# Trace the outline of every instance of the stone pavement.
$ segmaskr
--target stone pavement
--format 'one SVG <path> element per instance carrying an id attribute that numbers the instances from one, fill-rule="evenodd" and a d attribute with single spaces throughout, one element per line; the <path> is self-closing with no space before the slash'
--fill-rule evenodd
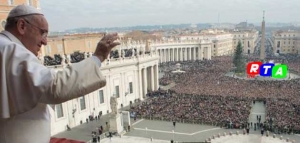
<path id="1" fill-rule="evenodd" d="M 256 131 L 254 131 L 254 123 L 258 123 L 257 116 L 261 116 L 261 122 L 259 123 L 263 123 L 265 120 L 266 108 L 264 104 L 262 103 L 264 102 L 260 102 L 256 101 L 254 105 L 252 102 L 252 106 L 251 111 L 250 113 L 248 122 L 250 123 L 252 122 L 253 124 L 252 128 L 250 124 L 250 134 L 251 132 L 255 132 L 259 134 L 260 134 L 260 130 L 262 129 L 258 129 L 258 127 Z"/>
<path id="2" fill-rule="evenodd" d="M 238 129 L 227 129 L 221 128 L 214 126 L 202 125 L 198 124 L 176 123 L 176 127 L 174 129 L 172 122 L 151 120 L 146 120 L 142 119 L 135 122 L 131 119 L 132 127 L 131 131 L 127 133 L 120 139 L 120 137 L 113 137 L 111 141 L 116 143 L 123 142 L 128 142 L 137 143 L 150 142 L 151 137 L 158 142 L 163 142 L 165 141 L 170 142 L 173 138 L 175 141 L 186 142 L 197 142 L 204 141 L 210 137 L 214 135 L 222 134 L 231 132 L 236 133 L 236 131 L 242 132 L 244 130 Z M 101 125 L 105 128 L 105 122 L 109 122 L 109 114 L 106 115 L 102 116 L 100 120 L 94 121 L 87 123 L 83 123 L 83 124 L 73 128 L 71 131 L 66 131 L 53 136 L 59 138 L 66 138 L 80 141 L 89 142 L 91 139 L 91 131 L 97 131 L 97 127 Z M 262 102 L 256 102 L 256 103 L 251 110 L 249 121 L 257 121 L 256 116 L 258 114 L 262 115 L 262 121 L 266 120 L 263 115 L 265 112 L 265 107 Z M 284 139 L 288 138 L 292 140 L 296 140 L 296 142 L 300 142 L 300 135 L 289 135 L 283 134 L 278 136 L 283 136 Z M 260 130 L 254 131 L 253 128 L 250 128 L 250 135 L 260 135 Z M 110 142 L 109 138 L 105 138 L 100 141 L 103 142 Z M 251 143 L 249 139 L 248 141 L 242 141 Z M 271 132 L 270 135 L 274 135 Z"/>
<path id="3" fill-rule="evenodd" d="M 176 141 L 180 141 L 180 142 L 184 141 L 189 142 L 205 141 L 208 138 L 215 134 L 227 132 L 230 130 L 223 129 L 218 127 L 212 126 L 193 124 L 176 123 L 176 127 L 174 128 L 172 122 L 161 121 L 145 120 L 140 120 L 137 124 L 133 125 L 134 130 L 132 130 L 124 135 L 127 136 L 134 136 L 138 137 L 151 138 L 163 140 L 167 140 L 169 141 L 173 139 Z M 234 129 L 230 131 L 236 132 L 237 130 Z M 173 132 L 174 129 L 174 133 Z"/>
<path id="4" fill-rule="evenodd" d="M 154 143 L 170 143 L 170 141 L 160 140 L 153 139 L 151 142 L 151 140 L 147 138 L 136 137 L 126 136 L 122 136 L 124 137 L 119 138 L 121 137 L 117 137 L 111 138 L 111 140 L 108 138 L 104 138 L 106 139 L 101 140 L 101 143 L 151 143 L 149 142 Z M 93 142 L 88 142 L 91 143 Z"/>
<path id="5" fill-rule="evenodd" d="M 145 120 L 141 120 L 134 124 L 133 127 L 134 129 L 124 135 L 127 136 L 142 137 L 150 139 L 151 137 L 155 139 L 164 140 L 170 141 L 170 140 L 174 139 L 174 141 L 184 142 L 203 142 L 210 137 L 214 135 L 218 135 L 219 133 L 223 135 L 225 131 L 228 136 L 229 132 L 236 133 L 237 130 L 241 134 L 243 130 L 239 129 L 226 129 L 213 126 L 195 124 L 177 123 L 176 122 L 176 126 L 174 129 L 172 122 L 161 121 Z M 297 140 L 295 141 L 300 142 L 300 136 L 296 135 L 288 135 L 285 134 L 281 135 L 284 139 L 288 138 L 292 140 Z M 258 138 L 261 139 L 260 132 L 258 131 L 254 132 L 253 129 L 250 129 L 250 135 L 257 135 Z M 251 140 L 245 140 L 241 142 L 245 143 L 252 143 Z M 271 132 L 270 135 L 274 135 Z M 174 134 L 173 132 L 172 130 L 174 130 Z M 279 137 L 279 135 L 276 136 Z"/>
<path id="6" fill-rule="evenodd" d="M 87 142 L 87 141 L 91 140 L 92 136 L 91 135 L 92 131 L 96 131 L 98 134 L 98 130 L 97 128 L 101 126 L 101 124 L 106 132 L 106 122 L 110 123 L 109 122 L 109 118 L 110 114 L 107 114 L 100 117 L 100 120 L 95 120 L 87 123 L 85 122 L 82 124 L 71 129 L 71 131 L 66 131 L 59 133 L 55 135 L 53 135 L 53 137 L 62 138 L 66 138 L 81 141 Z M 130 107 L 124 107 L 123 109 L 125 110 L 129 108 Z M 133 123 L 133 119 L 131 122 Z"/>
<path id="7" fill-rule="evenodd" d="M 230 135 L 225 136 L 221 136 L 219 139 L 218 137 L 212 140 L 211 139 L 211 143 L 286 143 L 286 138 L 285 138 L 281 140 L 278 136 L 274 138 L 272 136 L 266 137 L 267 136 L 263 136 L 251 134 L 249 135 L 236 135 L 228 136 Z M 292 141 L 290 140 L 289 140 L 290 142 Z"/>
<path id="8" fill-rule="evenodd" d="M 105 122 L 108 122 L 109 120 L 109 115 L 105 115 L 101 117 L 100 120 L 95 120 L 88 123 L 84 123 L 71 129 L 71 131 L 65 131 L 61 133 L 55 135 L 52 137 L 62 138 L 66 138 L 81 141 L 87 142 L 87 141 L 91 140 L 91 135 L 92 131 L 97 131 L 98 133 L 97 126 L 98 128 L 101 124 L 105 129 Z"/>
<path id="9" fill-rule="evenodd" d="M 150 137 L 152 137 L 154 141 L 161 142 L 170 142 L 170 140 L 174 138 L 175 141 L 179 141 L 194 142 L 204 141 L 213 135 L 222 134 L 225 132 L 228 134 L 231 130 L 234 134 L 238 130 L 241 134 L 243 130 L 231 129 L 223 129 L 215 126 L 211 126 L 194 124 L 190 124 L 176 123 L 176 127 L 174 128 L 171 122 L 162 121 L 144 120 L 139 120 L 133 124 L 133 129 L 129 132 L 124 135 L 120 140 L 119 137 L 112 137 L 112 143 L 127 142 L 137 143 L 150 142 Z M 70 131 L 66 131 L 53 136 L 55 137 L 64 138 L 88 142 L 91 140 L 91 131 L 96 128 L 92 128 L 91 126 L 97 126 L 100 124 L 104 125 L 106 120 L 108 122 L 108 116 L 104 115 L 101 120 L 90 122 L 87 124 L 85 123 L 74 128 Z M 289 138 L 298 142 L 300 142 L 300 135 L 282 135 L 284 139 Z M 109 138 L 105 138 L 100 141 L 103 142 L 110 142 Z M 249 132 L 253 134 L 259 135 L 259 132 Z M 147 126 L 147 131 L 145 130 Z M 174 130 L 174 133 L 171 131 Z"/>

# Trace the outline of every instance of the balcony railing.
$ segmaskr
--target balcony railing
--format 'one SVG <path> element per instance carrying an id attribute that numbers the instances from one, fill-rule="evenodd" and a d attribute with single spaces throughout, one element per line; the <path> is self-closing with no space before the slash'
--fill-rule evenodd
<path id="1" fill-rule="evenodd" d="M 154 54 L 148 53 L 147 53 L 136 56 L 127 57 L 113 58 L 108 59 L 103 62 L 102 65 L 103 68 L 108 67 L 114 66 L 122 64 L 127 64 L 125 63 L 132 64 L 139 62 L 144 62 L 158 59 L 159 58 L 158 51 L 156 55 L 155 53 L 157 52 L 152 53 Z M 65 66 L 69 65 L 67 64 L 63 65 L 59 65 L 47 66 L 49 68 L 59 69 L 64 67 Z"/>

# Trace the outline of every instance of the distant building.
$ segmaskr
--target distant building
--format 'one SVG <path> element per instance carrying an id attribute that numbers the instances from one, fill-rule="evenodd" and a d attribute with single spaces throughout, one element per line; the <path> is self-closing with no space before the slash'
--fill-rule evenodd
<path id="1" fill-rule="evenodd" d="M 254 50 L 255 47 L 258 41 L 257 40 L 259 36 L 259 32 L 255 30 L 233 30 L 229 32 L 233 35 L 233 42 L 232 44 L 234 49 L 236 48 L 239 41 L 241 41 L 243 48 L 244 54 L 253 54 Z"/>
<path id="2" fill-rule="evenodd" d="M 272 36 L 273 52 L 276 53 L 287 53 L 300 54 L 300 31 L 293 31 L 290 30 L 286 31 L 274 31 L 272 32 Z"/>
<path id="3" fill-rule="evenodd" d="M 1 24 L 0 27 L 0 31 L 4 30 L 4 28 L 8 14 L 11 10 L 12 9 L 16 6 L 21 4 L 25 4 L 30 5 L 37 8 L 38 9 L 40 9 L 40 4 L 39 0 L 4 0 L 0 1 L 0 20 Z"/>
<path id="4" fill-rule="evenodd" d="M 219 29 L 234 29 L 235 27 L 235 25 L 230 23 L 218 23 L 216 24 L 212 24 L 211 23 L 210 28 L 214 29 L 218 28 Z"/>
<path id="5" fill-rule="evenodd" d="M 235 29 L 236 27 L 237 29 L 240 28 L 246 28 L 248 26 L 247 22 L 240 22 L 239 24 L 235 25 Z"/>
<path id="6" fill-rule="evenodd" d="M 232 37 L 233 38 L 231 33 L 227 32 L 223 31 L 225 30 L 215 29 L 214 30 L 208 29 L 210 30 L 205 30 L 201 31 L 201 35 L 203 35 L 203 38 L 206 39 L 210 40 L 212 43 L 212 56 L 214 56 L 229 55 L 233 53 Z"/>
<path id="7" fill-rule="evenodd" d="M 184 41 L 187 40 L 199 40 L 197 41 L 203 40 L 207 40 L 211 42 L 211 50 L 212 56 L 214 56 L 229 55 L 233 53 L 238 43 L 238 41 L 241 41 L 244 48 L 244 54 L 252 54 L 257 43 L 259 32 L 253 29 L 251 30 L 239 30 L 235 29 L 235 30 L 226 31 L 222 29 L 206 29 L 201 31 L 197 34 L 182 34 L 178 36 L 177 35 L 177 39 Z"/>
<path id="8" fill-rule="evenodd" d="M 99 40 L 103 35 L 103 33 L 95 33 L 91 34 L 76 34 L 60 36 L 51 36 L 47 38 L 48 42 L 46 46 L 42 46 L 45 48 L 41 48 L 41 54 L 44 56 L 49 56 L 53 57 L 56 54 L 64 55 L 67 54 L 71 54 L 75 51 L 86 52 L 94 52 Z"/>
<path id="9" fill-rule="evenodd" d="M 239 24 L 235 25 L 235 29 L 244 30 L 250 30 L 255 28 L 254 24 L 248 24 L 248 22 L 240 22 Z"/>

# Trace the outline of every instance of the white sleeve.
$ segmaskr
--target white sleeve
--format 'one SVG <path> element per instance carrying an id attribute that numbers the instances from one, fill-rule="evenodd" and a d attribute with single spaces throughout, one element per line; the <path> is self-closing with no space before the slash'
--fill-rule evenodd
<path id="1" fill-rule="evenodd" d="M 105 86 L 106 82 L 105 78 L 101 73 L 96 63 L 90 58 L 66 68 L 62 71 L 56 72 L 46 67 L 39 62 L 38 58 L 25 48 L 13 43 L 1 49 L 0 62 L 1 71 L 0 76 L 0 83 L 1 90 L 0 105 L 1 118 L 9 118 L 18 114 L 21 114 L 34 108 L 39 102 L 49 104 L 57 104 L 82 96 Z"/>

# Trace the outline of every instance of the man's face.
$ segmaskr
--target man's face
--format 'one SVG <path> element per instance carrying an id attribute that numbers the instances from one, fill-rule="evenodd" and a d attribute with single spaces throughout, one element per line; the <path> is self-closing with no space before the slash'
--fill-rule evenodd
<path id="1" fill-rule="evenodd" d="M 21 41 L 25 47 L 35 55 L 38 56 L 38 54 L 40 50 L 42 45 L 47 45 L 48 26 L 48 24 L 44 16 L 40 15 L 34 15 L 33 18 L 26 18 L 25 16 L 24 20 L 26 29 L 25 28 L 24 33 L 21 39 Z"/>

